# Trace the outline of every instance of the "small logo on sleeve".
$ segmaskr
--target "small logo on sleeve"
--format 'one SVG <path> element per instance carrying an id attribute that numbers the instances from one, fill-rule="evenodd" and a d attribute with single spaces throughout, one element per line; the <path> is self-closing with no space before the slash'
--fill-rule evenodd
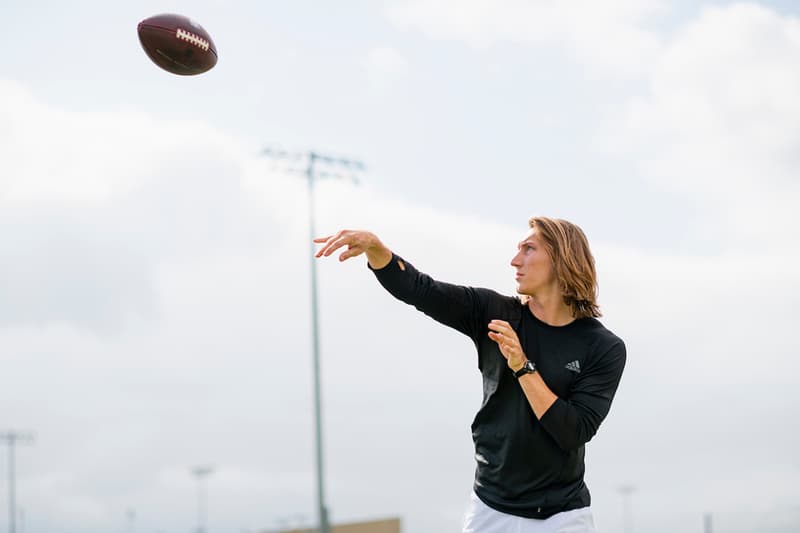
<path id="1" fill-rule="evenodd" d="M 578 360 L 575 360 L 565 365 L 565 368 L 571 371 L 576 373 L 580 373 L 581 371 L 580 364 Z"/>

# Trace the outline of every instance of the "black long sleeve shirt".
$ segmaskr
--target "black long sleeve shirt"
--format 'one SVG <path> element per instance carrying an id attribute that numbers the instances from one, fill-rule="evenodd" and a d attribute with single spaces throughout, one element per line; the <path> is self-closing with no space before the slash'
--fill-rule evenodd
<path id="1" fill-rule="evenodd" d="M 396 254 L 388 265 L 374 271 L 378 280 L 393 296 L 415 307 L 434 319 L 469 336 L 476 346 L 483 385 L 483 400 L 471 426 L 477 463 L 474 490 L 482 501 L 496 510 L 518 516 L 543 519 L 559 512 L 589 506 L 591 497 L 584 481 L 584 445 L 593 437 L 609 410 L 624 368 L 626 353 L 624 342 L 593 318 L 580 318 L 564 326 L 551 326 L 537 319 L 517 297 L 504 296 L 490 290 L 444 283 L 420 272 Z M 506 320 L 512 325 L 528 358 L 533 361 L 544 382 L 559 397 L 538 420 L 495 342 L 488 337 L 488 323 L 493 319 Z"/>

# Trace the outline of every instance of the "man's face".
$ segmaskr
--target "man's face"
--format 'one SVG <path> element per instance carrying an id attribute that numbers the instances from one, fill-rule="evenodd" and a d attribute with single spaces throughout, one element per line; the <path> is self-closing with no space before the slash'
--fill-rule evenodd
<path id="1" fill-rule="evenodd" d="M 517 293 L 532 296 L 543 289 L 551 287 L 555 282 L 555 278 L 551 259 L 539 237 L 536 228 L 532 228 L 528 235 L 518 244 L 518 251 L 510 263 L 516 269 Z"/>

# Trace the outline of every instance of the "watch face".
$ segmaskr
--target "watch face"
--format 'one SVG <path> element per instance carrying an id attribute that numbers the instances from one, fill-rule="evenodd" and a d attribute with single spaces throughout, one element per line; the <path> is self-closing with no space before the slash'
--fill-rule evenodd
<path id="1" fill-rule="evenodd" d="M 525 374 L 531 373 L 535 372 L 535 366 L 531 361 L 527 361 L 515 374 L 516 377 L 519 377 Z"/>

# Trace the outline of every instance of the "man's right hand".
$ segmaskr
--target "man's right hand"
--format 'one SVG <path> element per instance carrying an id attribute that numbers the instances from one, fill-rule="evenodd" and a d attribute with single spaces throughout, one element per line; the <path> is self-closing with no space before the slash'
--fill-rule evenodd
<path id="1" fill-rule="evenodd" d="M 347 246 L 346 250 L 339 255 L 339 260 L 344 261 L 348 259 L 365 253 L 370 266 L 374 269 L 379 269 L 388 265 L 392 258 L 392 252 L 372 232 L 357 230 L 342 230 L 333 235 L 314 239 L 314 243 L 323 245 L 316 254 L 316 258 L 329 256 L 338 249 Z"/>

